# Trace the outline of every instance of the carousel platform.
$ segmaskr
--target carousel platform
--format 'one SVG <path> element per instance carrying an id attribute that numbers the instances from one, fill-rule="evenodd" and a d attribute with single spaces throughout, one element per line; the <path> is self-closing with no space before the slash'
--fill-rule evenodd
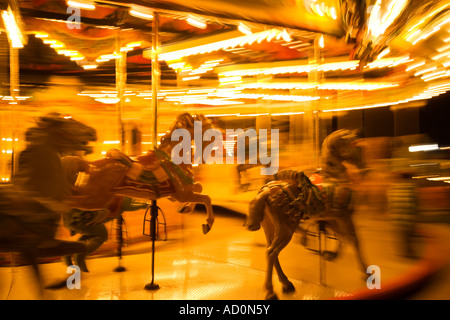
<path id="1" fill-rule="evenodd" d="M 90 272 L 81 274 L 80 289 L 70 289 L 66 287 L 56 290 L 45 290 L 41 297 L 30 268 L 26 266 L 3 265 L 0 269 L 0 300 L 33 300 L 37 299 L 56 300 L 265 300 L 263 285 L 265 274 L 265 239 L 263 230 L 251 232 L 243 228 L 244 217 L 219 208 L 213 228 L 206 236 L 201 232 L 201 225 L 204 221 L 204 212 L 181 215 L 182 228 L 171 230 L 167 235 L 167 240 L 160 237 L 155 246 L 154 281 L 160 288 L 156 290 L 145 290 L 145 286 L 152 281 L 152 249 L 150 240 L 136 242 L 123 248 L 123 255 L 120 261 L 112 247 L 92 256 L 86 261 Z M 293 293 L 284 294 L 274 272 L 274 288 L 280 300 L 378 299 L 414 298 L 415 293 L 419 299 L 450 299 L 450 269 L 448 265 L 450 254 L 450 225 L 443 223 L 422 223 L 419 227 L 420 236 L 415 247 L 418 253 L 417 258 L 407 258 L 400 255 L 398 237 L 392 225 L 387 219 L 360 211 L 355 213 L 355 223 L 365 258 L 369 265 L 378 265 L 381 271 L 381 289 L 368 289 L 366 281 L 369 275 L 362 272 L 359 268 L 353 248 L 345 243 L 341 254 L 333 261 L 325 261 L 316 253 L 303 247 L 296 235 L 280 255 L 280 263 L 297 290 Z M 60 260 L 40 265 L 46 286 L 63 281 L 68 277 L 67 268 Z M 437 275 L 441 276 L 432 291 L 426 291 L 426 285 Z M 124 266 L 125 272 L 115 272 L 117 266 Z"/>

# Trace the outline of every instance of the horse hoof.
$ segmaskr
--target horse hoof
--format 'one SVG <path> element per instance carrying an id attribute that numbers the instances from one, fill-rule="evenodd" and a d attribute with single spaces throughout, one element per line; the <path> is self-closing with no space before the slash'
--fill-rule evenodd
<path id="1" fill-rule="evenodd" d="M 246 230 L 252 231 L 256 231 L 260 229 L 261 225 L 259 224 L 247 224 L 244 226 L 248 229 Z"/>
<path id="2" fill-rule="evenodd" d="M 278 296 L 274 293 L 268 293 L 266 296 L 266 300 L 278 300 Z"/>
<path id="3" fill-rule="evenodd" d="M 294 286 L 290 281 L 287 285 L 283 286 L 283 293 L 291 293 L 296 291 L 295 287 Z"/>
<path id="4" fill-rule="evenodd" d="M 211 229 L 210 225 L 206 224 L 203 224 L 202 226 L 203 234 L 207 234 Z"/>

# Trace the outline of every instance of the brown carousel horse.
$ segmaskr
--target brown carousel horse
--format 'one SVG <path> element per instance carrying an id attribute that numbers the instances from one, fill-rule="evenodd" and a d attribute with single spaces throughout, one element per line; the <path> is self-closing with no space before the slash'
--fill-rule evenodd
<path id="1" fill-rule="evenodd" d="M 83 243 L 79 242 L 64 241 L 55 239 L 57 228 L 63 212 L 68 209 L 64 202 L 68 185 L 63 172 L 60 156 L 62 153 L 78 151 L 91 151 L 88 142 L 96 140 L 96 130 L 73 119 L 62 117 L 58 114 L 53 113 L 39 118 L 36 126 L 28 130 L 26 138 L 28 144 L 25 150 L 21 152 L 18 158 L 18 166 L 11 185 L 0 187 L 0 251 L 22 253 L 23 257 L 34 269 L 40 289 L 42 290 L 42 281 L 38 266 L 38 257 L 56 257 L 85 251 L 86 247 Z"/>
<path id="2" fill-rule="evenodd" d="M 161 139 L 159 147 L 135 158 L 131 158 L 115 148 L 108 151 L 105 158 L 88 163 L 75 157 L 70 157 L 63 159 L 66 173 L 72 182 L 73 189 L 70 203 L 71 209 L 64 216 L 65 226 L 76 233 L 80 233 L 88 236 L 88 254 L 92 252 L 106 240 L 107 234 L 103 226 L 105 222 L 117 218 L 124 209 L 124 200 L 135 199 L 146 201 L 154 200 L 165 197 L 178 202 L 191 204 L 200 203 L 205 205 L 207 212 L 207 224 L 202 225 L 205 235 L 212 227 L 214 219 L 210 196 L 201 193 L 202 189 L 201 185 L 194 182 L 191 164 L 182 164 L 178 165 L 172 162 L 170 157 L 173 148 L 177 145 L 179 141 L 172 141 L 171 136 L 174 130 L 181 129 L 187 130 L 190 134 L 191 139 L 194 139 L 194 121 L 202 121 L 202 134 L 208 129 L 212 128 L 211 122 L 202 115 L 192 115 L 185 113 L 178 116 L 171 128 Z M 76 262 L 86 271 L 83 254 Z M 80 172 L 86 172 L 84 182 L 81 177 L 75 186 L 76 177 Z"/>
<path id="3" fill-rule="evenodd" d="M 365 168 L 360 147 L 356 146 L 357 135 L 353 131 L 345 130 L 338 130 L 329 135 L 324 141 L 322 147 L 322 169 L 321 174 L 322 182 L 321 186 L 314 185 L 308 177 L 301 171 L 287 170 L 281 171 L 275 175 L 275 180 L 268 183 L 261 188 L 257 195 L 250 203 L 246 226 L 251 231 L 257 230 L 262 226 L 266 236 L 268 245 L 267 252 L 267 269 L 265 283 L 265 288 L 267 292 L 266 299 L 278 299 L 273 290 L 272 277 L 273 267 L 275 267 L 284 292 L 291 292 L 296 290 L 282 270 L 278 257 L 280 252 L 288 245 L 295 231 L 305 232 L 298 225 L 304 221 L 326 221 L 328 227 L 334 230 L 338 235 L 347 240 L 355 247 L 362 270 L 365 274 L 367 268 L 362 257 L 353 222 L 351 218 L 353 211 L 351 200 L 352 193 L 350 180 L 345 163 L 353 164 L 364 174 Z"/>

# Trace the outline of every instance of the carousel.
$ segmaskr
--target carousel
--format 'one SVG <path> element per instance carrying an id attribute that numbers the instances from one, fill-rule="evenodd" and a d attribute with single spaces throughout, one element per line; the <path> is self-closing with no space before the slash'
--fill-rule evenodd
<path id="1" fill-rule="evenodd" d="M 443 160 L 435 170 L 436 160 L 429 161 L 414 151 L 449 149 L 419 135 L 419 111 L 431 99 L 450 90 L 450 4 L 446 1 L 347 0 L 259 1 L 177 1 L 10 0 L 1 2 L 0 111 L 2 155 L 0 165 L 0 299 L 57 299 L 220 300 L 391 299 L 417 289 L 423 280 L 447 265 L 446 229 L 423 227 L 393 215 L 394 201 L 414 212 L 450 210 L 445 176 L 450 166 Z M 413 192 L 400 202 L 392 187 L 416 189 L 408 183 L 419 177 L 441 183 L 434 190 L 443 196 L 434 202 Z M 377 128 L 393 126 L 395 140 L 370 136 Z M 406 228 L 415 252 L 407 260 L 401 247 Z M 394 122 L 379 123 L 387 111 Z M 274 268 L 280 282 L 272 281 Z"/>

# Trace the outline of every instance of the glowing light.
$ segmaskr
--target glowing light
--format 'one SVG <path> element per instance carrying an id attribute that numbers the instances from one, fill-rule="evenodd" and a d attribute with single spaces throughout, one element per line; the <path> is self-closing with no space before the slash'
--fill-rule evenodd
<path id="1" fill-rule="evenodd" d="M 125 46 L 128 47 L 133 48 L 138 47 L 142 45 L 141 42 L 133 42 L 129 43 Z"/>
<path id="2" fill-rule="evenodd" d="M 199 20 L 195 19 L 191 17 L 190 17 L 186 19 L 186 21 L 187 23 L 193 26 L 201 29 L 205 29 L 207 25 L 207 24 Z"/>
<path id="3" fill-rule="evenodd" d="M 112 54 L 108 54 L 102 55 L 101 54 L 100 59 L 115 59 L 120 58 L 120 54 L 114 53 Z"/>
<path id="4" fill-rule="evenodd" d="M 422 62 L 419 62 L 409 66 L 409 67 L 406 68 L 406 71 L 410 71 L 410 70 L 414 69 L 423 65 L 425 65 L 425 61 L 420 61 Z"/>
<path id="5" fill-rule="evenodd" d="M 40 32 L 36 32 L 35 35 L 36 38 L 47 38 L 49 35 L 45 33 Z"/>
<path id="6" fill-rule="evenodd" d="M 418 76 L 422 74 L 427 73 L 436 69 L 438 68 L 435 66 L 427 69 L 425 69 L 421 70 L 415 73 L 414 76 Z"/>
<path id="7" fill-rule="evenodd" d="M 230 49 L 244 46 L 244 45 L 253 43 L 257 41 L 262 41 L 262 39 L 273 39 L 274 37 L 283 38 L 286 42 L 290 42 L 291 40 L 290 36 L 286 30 L 281 31 L 277 29 L 271 29 L 260 32 L 242 36 L 235 36 L 241 32 L 232 32 L 218 36 L 212 36 L 204 39 L 204 44 L 196 45 L 191 45 L 191 43 L 187 42 L 184 49 L 180 49 L 180 45 L 176 45 L 164 47 L 161 48 L 161 52 L 158 59 L 168 61 L 178 60 L 184 57 L 193 55 L 209 53 L 214 51 Z M 225 40 L 216 40 L 225 38 L 226 37 L 231 37 Z M 172 48 L 176 48 L 175 50 L 171 50 Z"/>
<path id="8" fill-rule="evenodd" d="M 96 7 L 95 6 L 94 2 L 85 0 L 68 0 L 67 3 L 68 6 L 73 7 L 89 10 L 95 10 Z"/>
<path id="9" fill-rule="evenodd" d="M 238 30 L 244 34 L 247 35 L 251 35 L 252 33 L 251 29 L 245 25 L 241 23 L 240 23 L 238 27 Z"/>
<path id="10" fill-rule="evenodd" d="M 97 65 L 83 65 L 83 69 L 88 70 L 95 69 L 99 66 Z"/>
<path id="11" fill-rule="evenodd" d="M 115 104 L 119 102 L 120 100 L 120 98 L 111 98 L 107 97 L 105 98 L 95 98 L 96 101 L 106 104 Z"/>
<path id="12" fill-rule="evenodd" d="M 408 2 L 407 0 L 392 0 L 387 4 L 387 8 L 383 13 L 381 9 L 383 0 L 378 0 L 373 7 L 369 19 L 368 24 L 368 28 L 371 35 L 375 38 L 377 38 L 385 32 L 386 30 L 401 13 L 405 7 Z"/>
<path id="13" fill-rule="evenodd" d="M 242 77 L 240 76 L 232 76 L 230 77 L 220 77 L 219 80 L 222 85 L 229 84 L 241 83 L 242 81 Z"/>
<path id="14" fill-rule="evenodd" d="M 283 113 L 271 113 L 272 116 L 277 116 L 292 115 L 296 115 L 303 114 L 306 112 L 287 112 Z"/>
<path id="15" fill-rule="evenodd" d="M 380 59 L 387 55 L 389 52 L 390 54 L 390 49 L 388 48 L 384 50 L 378 55 L 377 59 Z"/>
<path id="16" fill-rule="evenodd" d="M 427 180 L 434 181 L 440 181 L 449 180 L 450 178 L 449 176 L 445 176 L 443 177 L 437 177 L 427 178 Z"/>
<path id="17" fill-rule="evenodd" d="M 16 19 L 10 7 L 8 5 L 8 10 L 3 10 L 2 12 L 2 16 L 7 33 L 10 43 L 13 48 L 23 48 L 23 42 L 24 38 L 22 33 L 20 30 L 19 26 L 17 24 Z"/>
<path id="18" fill-rule="evenodd" d="M 146 20 L 152 20 L 154 17 L 151 11 L 140 8 L 133 6 L 129 11 L 130 15 L 132 15 L 132 16 Z"/>
<path id="19" fill-rule="evenodd" d="M 319 41 L 318 43 L 320 48 L 324 48 L 325 44 L 324 43 L 324 38 L 322 34 L 320 38 L 319 37 Z"/>
<path id="20" fill-rule="evenodd" d="M 426 151 L 438 150 L 439 148 L 437 144 L 430 144 L 426 145 L 415 145 L 411 146 L 408 148 L 409 152 L 413 152 Z"/>
<path id="21" fill-rule="evenodd" d="M 331 7 L 330 11 L 330 15 L 332 18 L 332 19 L 336 20 L 337 18 L 336 9 L 333 7 Z"/>
<path id="22" fill-rule="evenodd" d="M 188 81 L 200 79 L 200 76 L 193 76 L 191 77 L 186 77 L 182 78 L 182 81 Z"/>
<path id="23" fill-rule="evenodd" d="M 285 28 L 284 30 L 283 28 L 283 32 L 281 34 L 282 39 L 286 42 L 291 42 L 292 40 L 292 39 L 290 35 Z"/>

